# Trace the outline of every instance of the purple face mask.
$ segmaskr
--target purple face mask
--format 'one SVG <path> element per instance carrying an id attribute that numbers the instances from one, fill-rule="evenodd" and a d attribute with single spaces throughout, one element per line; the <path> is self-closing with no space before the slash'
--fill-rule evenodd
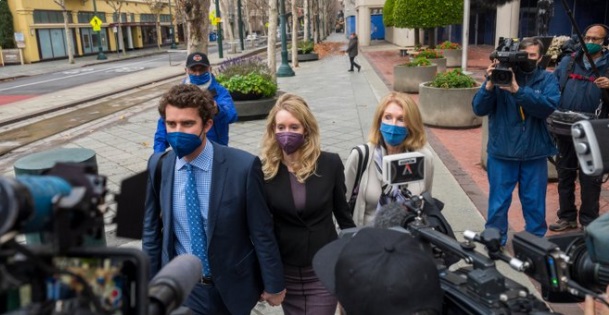
<path id="1" fill-rule="evenodd" d="M 276 139 L 280 147 L 283 151 L 289 155 L 293 153 L 299 149 L 305 142 L 303 134 L 291 132 L 282 132 L 280 133 L 276 133 Z"/>

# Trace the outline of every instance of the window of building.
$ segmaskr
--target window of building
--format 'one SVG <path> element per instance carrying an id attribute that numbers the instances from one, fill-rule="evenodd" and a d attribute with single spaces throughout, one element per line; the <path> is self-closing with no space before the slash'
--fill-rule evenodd
<path id="1" fill-rule="evenodd" d="M 140 22 L 156 22 L 156 18 L 154 14 L 140 14 Z"/>
<path id="2" fill-rule="evenodd" d="M 168 14 L 161 14 L 160 17 L 160 22 L 166 22 L 170 23 L 171 21 L 171 16 Z"/>
<path id="3" fill-rule="evenodd" d="M 132 13 L 130 15 L 130 22 L 135 22 L 135 15 L 136 14 Z"/>
<path id="4" fill-rule="evenodd" d="M 121 13 L 121 21 L 123 22 L 127 22 L 127 13 Z M 119 22 L 118 19 L 118 15 L 117 13 L 113 13 L 113 22 Z"/>
<path id="5" fill-rule="evenodd" d="M 371 11 L 371 15 L 379 15 L 383 13 L 383 9 L 381 8 L 372 8 Z"/>
<path id="6" fill-rule="evenodd" d="M 80 23 L 89 23 L 93 17 L 94 16 L 94 12 L 86 12 L 82 11 L 77 14 L 79 24 Z M 97 17 L 104 23 L 106 23 L 106 16 L 104 12 L 99 12 L 98 10 L 97 15 Z"/>
<path id="7" fill-rule="evenodd" d="M 33 14 L 35 24 L 45 24 L 60 23 L 64 23 L 63 11 L 41 10 L 34 10 L 34 16 Z M 68 11 L 68 23 L 72 23 L 72 16 L 70 11 Z"/>

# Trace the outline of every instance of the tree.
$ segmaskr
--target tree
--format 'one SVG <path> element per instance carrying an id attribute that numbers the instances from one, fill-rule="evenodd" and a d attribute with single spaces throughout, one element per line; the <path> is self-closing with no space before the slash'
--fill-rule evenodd
<path id="1" fill-rule="evenodd" d="M 187 24 L 188 34 L 188 53 L 197 51 L 207 53 L 209 28 L 210 23 L 209 20 L 209 14 L 210 0 L 177 0 L 177 4 L 185 15 Z M 224 20 L 225 15 L 221 12 L 222 19 Z"/>
<path id="2" fill-rule="evenodd" d="M 122 21 L 122 16 L 121 12 L 122 6 L 125 3 L 124 0 L 109 0 L 111 1 L 106 0 L 106 3 L 113 9 L 114 13 L 117 17 L 118 23 L 117 22 L 118 32 L 117 49 L 122 50 L 122 54 L 126 56 L 126 52 L 124 47 L 123 46 L 123 40 L 122 25 L 121 27 Z"/>
<path id="3" fill-rule="evenodd" d="M 311 29 L 310 22 L 310 11 L 309 0 L 304 0 L 304 5 L 303 3 L 304 11 L 304 36 L 304 40 L 308 40 L 311 38 L 310 29 Z"/>
<path id="4" fill-rule="evenodd" d="M 277 0 L 269 0 L 269 16 L 268 39 L 267 48 L 268 64 L 272 74 L 273 78 L 276 78 L 276 54 L 275 49 L 277 38 L 277 29 L 278 15 Z"/>
<path id="5" fill-rule="evenodd" d="M 393 12 L 394 26 L 402 28 L 423 28 L 429 30 L 429 48 L 435 48 L 435 36 L 434 32 L 430 30 L 436 27 L 454 24 L 461 24 L 463 15 L 463 0 L 396 0 Z"/>
<path id="6" fill-rule="evenodd" d="M 298 19 L 298 12 L 296 4 L 296 0 L 291 0 L 291 4 L 292 32 L 291 40 L 292 44 L 291 46 L 292 62 L 293 67 L 295 68 L 299 66 L 298 61 L 298 24 L 299 26 Z M 304 38 L 303 41 L 307 41 Z"/>
<path id="7" fill-rule="evenodd" d="M 385 26 L 386 27 L 390 27 L 394 26 L 394 20 L 393 16 L 395 1 L 397 0 L 386 0 L 383 9 L 383 22 Z"/>
<path id="8" fill-rule="evenodd" d="M 7 49 L 11 49 L 16 48 L 14 37 L 14 32 L 13 19 L 12 14 L 9 8 L 7 0 L 0 0 L 0 47 Z"/>
<path id="9" fill-rule="evenodd" d="M 70 29 L 68 25 L 69 20 L 68 13 L 68 12 L 65 5 L 65 0 L 53 0 L 53 2 L 60 6 L 62 10 L 64 22 L 65 37 L 67 50 L 68 54 L 68 59 L 70 64 L 74 64 L 74 58 L 72 44 L 72 39 Z"/>

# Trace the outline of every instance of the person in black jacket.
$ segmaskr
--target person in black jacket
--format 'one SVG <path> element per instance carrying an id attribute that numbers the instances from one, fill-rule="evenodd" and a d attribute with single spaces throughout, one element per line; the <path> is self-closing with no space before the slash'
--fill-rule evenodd
<path id="1" fill-rule="evenodd" d="M 285 315 L 305 314 L 330 315 L 336 314 L 337 299 L 326 290 L 312 269 L 312 258 L 320 248 L 338 238 L 333 220 L 333 214 L 341 229 L 355 227 L 345 197 L 346 190 L 343 164 L 338 154 L 321 151 L 318 125 L 306 102 L 301 97 L 291 94 L 283 94 L 268 115 L 265 133 L 263 137 L 261 157 L 265 183 L 264 187 L 267 204 L 273 216 L 275 231 L 283 264 L 287 293 L 282 305 Z"/>
<path id="2" fill-rule="evenodd" d="M 361 69 L 361 66 L 355 62 L 355 58 L 358 54 L 358 38 L 356 33 L 351 33 L 350 38 L 348 46 L 347 51 L 346 51 L 349 57 L 350 63 L 350 67 L 349 72 L 353 72 L 355 66 L 358 70 L 359 73 Z"/>

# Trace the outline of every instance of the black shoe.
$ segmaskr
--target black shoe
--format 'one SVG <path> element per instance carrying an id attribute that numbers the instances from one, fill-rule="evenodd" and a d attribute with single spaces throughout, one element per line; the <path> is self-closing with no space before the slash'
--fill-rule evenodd
<path id="1" fill-rule="evenodd" d="M 353 71 L 355 70 L 352 69 L 348 70 L 348 72 L 355 72 Z"/>
<path id="2" fill-rule="evenodd" d="M 576 221 L 570 221 L 562 219 L 559 219 L 556 223 L 550 224 L 549 227 L 550 230 L 555 232 L 568 230 L 575 229 L 578 227 Z"/>
<path id="3" fill-rule="evenodd" d="M 358 74 L 360 72 L 361 68 L 361 66 L 358 66 Z"/>

